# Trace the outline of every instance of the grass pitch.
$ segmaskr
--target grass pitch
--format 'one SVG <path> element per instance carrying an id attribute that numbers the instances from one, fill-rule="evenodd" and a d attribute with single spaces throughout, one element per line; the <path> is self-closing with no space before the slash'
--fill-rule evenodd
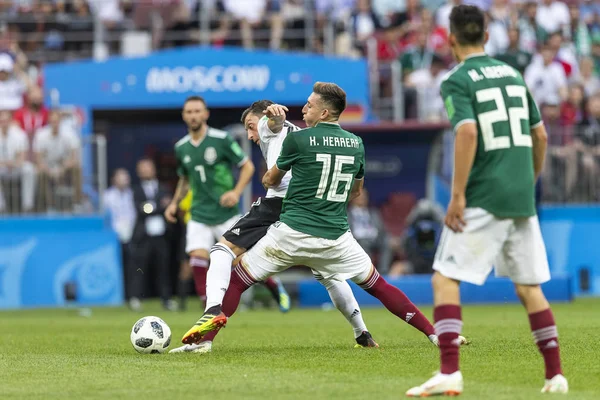
<path id="1" fill-rule="evenodd" d="M 37 310 L 0 313 L 3 328 L 0 337 L 0 398 L 5 399 L 275 399 L 401 399 L 407 389 L 423 382 L 438 366 L 438 351 L 424 336 L 383 309 L 364 308 L 363 313 L 368 327 L 380 345 L 381 349 L 353 349 L 353 332 L 338 311 L 304 310 L 295 309 L 284 315 L 275 310 L 242 312 L 235 315 L 216 340 L 211 355 L 182 354 L 142 355 L 135 352 L 129 341 L 130 330 L 136 320 L 145 315 L 158 315 L 169 324 L 173 332 L 172 348 L 178 344 L 181 336 L 201 314 L 200 309 L 179 313 L 167 313 L 151 302 L 140 315 L 124 309 L 94 309 L 91 317 L 83 317 L 75 310 Z M 535 399 L 548 397 L 539 393 L 543 383 L 543 363 L 533 343 L 524 311 L 517 305 L 498 306 L 467 306 L 463 311 L 465 325 L 464 334 L 474 342 L 462 351 L 461 365 L 465 379 L 464 399 Z M 566 397 L 579 400 L 600 398 L 600 348 L 597 343 L 597 328 L 600 324 L 600 299 L 587 299 L 553 306 L 558 326 L 565 373 L 569 380 L 571 393 Z M 431 316 L 431 308 L 423 308 L 426 315 Z"/>

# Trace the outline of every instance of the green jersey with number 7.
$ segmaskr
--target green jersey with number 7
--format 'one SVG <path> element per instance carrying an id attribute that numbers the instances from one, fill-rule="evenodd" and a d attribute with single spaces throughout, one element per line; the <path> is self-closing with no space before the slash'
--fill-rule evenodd
<path id="1" fill-rule="evenodd" d="M 337 239 L 349 230 L 346 207 L 349 199 L 349 193 L 356 179 L 362 179 L 364 175 L 364 148 L 361 138 L 341 128 L 338 124 L 322 122 L 315 127 L 289 133 L 283 143 L 281 153 L 277 161 L 277 169 L 285 171 L 292 170 L 292 178 L 283 205 L 280 220 L 293 229 L 306 234 L 327 239 Z"/>
<path id="2" fill-rule="evenodd" d="M 478 144 L 473 166 L 469 176 L 466 191 L 466 207 L 479 207 L 500 218 L 528 217 L 536 214 L 534 195 L 535 189 L 531 129 L 542 123 L 539 111 L 520 73 L 510 66 L 481 53 L 470 56 L 448 73 L 441 84 L 441 92 L 450 121 L 455 131 L 463 124 L 469 122 L 476 122 L 478 130 Z"/>
<path id="3" fill-rule="evenodd" d="M 235 181 L 233 176 L 232 167 L 244 165 L 248 158 L 236 141 L 234 141 L 227 132 L 208 127 L 206 136 L 198 143 L 193 143 L 191 136 L 187 135 L 176 143 L 175 148 L 177 163 L 177 172 L 179 176 L 187 177 L 192 193 L 191 220 L 208 225 L 217 225 L 223 223 L 238 214 L 239 210 L 237 206 L 229 208 L 220 205 L 220 198 L 224 193 L 233 189 Z"/>

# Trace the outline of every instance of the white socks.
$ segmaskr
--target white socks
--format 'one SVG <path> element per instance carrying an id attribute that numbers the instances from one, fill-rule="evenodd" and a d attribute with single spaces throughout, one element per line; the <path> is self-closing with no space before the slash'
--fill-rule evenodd
<path id="1" fill-rule="evenodd" d="M 220 243 L 216 243 L 210 250 L 210 265 L 207 273 L 206 282 L 206 310 L 214 306 L 221 305 L 225 294 L 229 286 L 232 267 L 232 263 L 236 257 L 232 250 Z"/>
<path id="2" fill-rule="evenodd" d="M 363 331 L 367 331 L 367 328 L 363 320 L 358 303 L 357 302 L 350 286 L 346 281 L 329 280 L 318 281 L 325 286 L 334 305 L 344 316 L 352 326 L 355 338 L 359 337 Z"/>

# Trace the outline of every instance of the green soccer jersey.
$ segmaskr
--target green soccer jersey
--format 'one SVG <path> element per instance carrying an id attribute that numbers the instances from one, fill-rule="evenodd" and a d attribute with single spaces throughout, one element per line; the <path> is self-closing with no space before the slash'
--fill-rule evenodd
<path id="1" fill-rule="evenodd" d="M 464 123 L 476 122 L 478 131 L 478 143 L 473 166 L 469 176 L 466 191 L 466 199 L 467 207 L 480 207 L 500 218 L 525 217 L 535 215 L 534 186 L 534 174 L 531 129 L 541 124 L 539 111 L 526 86 L 522 77 L 513 67 L 483 54 L 476 54 L 466 59 L 447 74 L 441 85 L 441 92 L 450 121 L 455 131 Z"/>
<path id="2" fill-rule="evenodd" d="M 234 188 L 234 178 L 232 172 L 232 166 L 242 166 L 246 161 L 247 157 L 239 145 L 225 132 L 210 127 L 201 142 L 197 144 L 192 143 L 191 136 L 187 135 L 175 145 L 178 175 L 188 179 L 192 193 L 191 220 L 209 225 L 217 225 L 226 221 L 239 213 L 237 206 L 230 208 L 224 207 L 219 204 L 220 196 Z"/>
<path id="3" fill-rule="evenodd" d="M 329 239 L 336 239 L 349 230 L 346 208 L 350 191 L 355 179 L 362 179 L 364 175 L 364 149 L 362 141 L 359 137 L 343 129 L 337 124 L 321 123 L 316 127 L 288 133 L 283 143 L 281 153 L 277 161 L 277 168 L 284 171 L 292 170 L 292 176 L 284 202 L 280 220 L 295 230 L 314 236 Z"/>

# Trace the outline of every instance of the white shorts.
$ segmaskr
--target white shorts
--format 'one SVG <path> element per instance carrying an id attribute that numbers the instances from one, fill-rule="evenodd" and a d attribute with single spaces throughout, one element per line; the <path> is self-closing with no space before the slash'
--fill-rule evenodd
<path id="1" fill-rule="evenodd" d="M 546 252 L 537 216 L 511 219 L 500 219 L 480 208 L 466 208 L 464 215 L 466 225 L 462 233 L 455 233 L 448 228 L 444 227 L 435 257 L 433 268 L 446 277 L 482 286 L 494 266 L 496 276 L 505 276 L 510 278 L 515 284 L 536 285 L 549 281 L 550 275 Z"/>
<path id="2" fill-rule="evenodd" d="M 241 218 L 241 215 L 237 215 L 218 225 L 208 225 L 191 220 L 187 223 L 186 232 L 186 246 L 185 250 L 188 254 L 195 250 L 204 250 L 209 251 L 212 246 L 218 241 L 227 230 Z"/>
<path id="3" fill-rule="evenodd" d="M 342 281 L 350 279 L 359 284 L 366 283 L 375 271 L 370 258 L 354 238 L 351 233 L 347 232 L 335 240 L 324 239 L 296 231 L 282 222 L 277 222 L 271 226 L 264 237 L 243 256 L 242 265 L 255 281 L 262 281 L 272 275 L 283 271 L 293 266 L 307 266 L 317 272 L 325 279 L 332 279 Z"/>

